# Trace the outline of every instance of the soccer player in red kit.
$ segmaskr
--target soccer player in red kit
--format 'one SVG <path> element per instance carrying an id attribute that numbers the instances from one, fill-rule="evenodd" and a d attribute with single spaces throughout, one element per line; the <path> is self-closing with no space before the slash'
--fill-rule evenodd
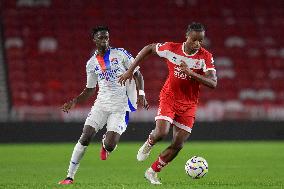
<path id="1" fill-rule="evenodd" d="M 162 152 L 154 163 L 145 171 L 145 178 L 151 182 L 151 184 L 161 184 L 161 183 L 157 176 L 158 172 L 176 157 L 179 152 L 190 135 L 193 127 L 199 97 L 200 85 L 204 85 L 210 88 L 216 88 L 217 84 L 217 79 L 215 67 L 214 67 L 212 54 L 203 48 L 201 46 L 205 36 L 205 30 L 203 25 L 199 23 L 193 23 L 188 26 L 186 33 L 186 41 L 183 43 L 175 43 L 171 42 L 152 44 L 145 46 L 138 54 L 130 68 L 120 77 L 119 82 L 124 85 L 127 79 L 132 79 L 135 68 L 150 54 L 156 54 L 165 59 L 169 70 L 169 75 L 160 93 L 160 102 L 158 112 L 155 118 L 156 122 L 156 127 L 150 134 L 147 140 L 138 151 L 137 157 L 138 161 L 144 161 L 149 155 L 151 150 L 156 143 L 165 137 L 168 133 L 171 125 L 173 126 L 173 139 L 171 144 Z"/>

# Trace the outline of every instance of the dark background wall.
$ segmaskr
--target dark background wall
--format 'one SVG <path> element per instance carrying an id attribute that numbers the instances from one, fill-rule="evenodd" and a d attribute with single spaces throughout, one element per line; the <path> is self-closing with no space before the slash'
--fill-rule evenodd
<path id="1" fill-rule="evenodd" d="M 190 140 L 284 140 L 284 122 L 271 122 L 263 121 L 255 122 L 245 121 L 241 122 L 231 121 L 225 122 L 197 122 L 193 130 Z M 24 123 L 20 122 L 6 122 L 4 123 L 0 123 L 0 142 L 3 143 L 30 142 L 68 142 L 77 141 L 81 134 L 83 123 L 80 122 L 76 123 L 42 122 L 28 122 Z M 127 130 L 120 139 L 123 141 L 138 141 L 145 140 L 150 132 L 154 127 L 154 123 L 130 123 Z M 101 130 L 95 138 L 96 141 L 100 140 L 105 130 Z M 168 141 L 171 137 L 171 132 L 168 137 Z"/>

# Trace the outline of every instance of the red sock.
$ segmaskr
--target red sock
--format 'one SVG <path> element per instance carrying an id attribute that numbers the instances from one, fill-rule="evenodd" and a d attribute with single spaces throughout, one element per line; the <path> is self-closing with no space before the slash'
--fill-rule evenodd
<path id="1" fill-rule="evenodd" d="M 160 172 L 162 168 L 166 166 L 167 164 L 161 157 L 160 155 L 157 160 L 151 165 L 151 168 L 156 172 Z"/>

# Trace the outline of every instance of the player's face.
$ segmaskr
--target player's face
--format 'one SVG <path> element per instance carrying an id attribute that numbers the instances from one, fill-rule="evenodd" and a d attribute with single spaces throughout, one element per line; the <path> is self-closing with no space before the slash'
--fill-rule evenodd
<path id="1" fill-rule="evenodd" d="M 109 46 L 109 32 L 105 31 L 101 31 L 97 32 L 94 36 L 94 39 L 93 39 L 98 49 L 107 49 Z"/>
<path id="2" fill-rule="evenodd" d="M 200 49 L 205 36 L 205 32 L 204 31 L 202 32 L 191 31 L 188 35 L 187 33 L 187 39 L 186 44 L 187 48 L 191 51 L 196 51 Z"/>

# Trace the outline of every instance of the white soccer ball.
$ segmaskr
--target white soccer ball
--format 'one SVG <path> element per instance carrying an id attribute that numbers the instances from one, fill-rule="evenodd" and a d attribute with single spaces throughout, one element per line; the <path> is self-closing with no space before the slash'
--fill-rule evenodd
<path id="1" fill-rule="evenodd" d="M 206 160 L 204 158 L 196 156 L 194 156 L 188 160 L 185 165 L 185 170 L 188 176 L 189 175 L 191 178 L 196 179 L 201 178 L 205 176 L 208 172 L 208 164 Z"/>

